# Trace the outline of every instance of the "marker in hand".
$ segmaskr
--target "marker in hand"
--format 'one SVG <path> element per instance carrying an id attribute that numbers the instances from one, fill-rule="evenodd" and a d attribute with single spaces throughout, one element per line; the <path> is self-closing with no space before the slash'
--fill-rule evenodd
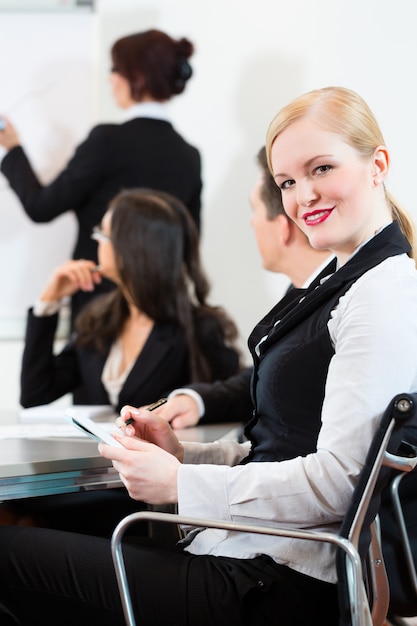
<path id="1" fill-rule="evenodd" d="M 149 406 L 147 408 L 148 411 L 153 411 L 167 402 L 168 398 L 162 398 L 157 401 Z M 133 418 L 129 418 L 125 423 L 125 427 L 135 422 Z"/>

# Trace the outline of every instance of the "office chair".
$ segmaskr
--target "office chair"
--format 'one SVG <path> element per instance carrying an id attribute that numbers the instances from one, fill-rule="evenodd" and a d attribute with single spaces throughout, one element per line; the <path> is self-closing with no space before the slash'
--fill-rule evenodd
<path id="1" fill-rule="evenodd" d="M 390 599 L 387 622 L 391 626 L 405 626 L 406 622 L 401 618 L 417 616 L 417 574 L 416 570 L 417 558 L 417 469 L 409 473 L 401 472 L 396 474 L 384 490 L 383 501 L 380 512 L 382 530 L 381 535 L 382 548 L 390 587 Z"/>
<path id="2" fill-rule="evenodd" d="M 310 540 L 330 543 L 336 546 L 336 564 L 338 575 L 338 584 L 341 626 L 383 626 L 388 608 L 389 590 L 377 533 L 371 531 L 379 506 L 381 492 L 394 469 L 406 472 L 411 471 L 417 462 L 417 457 L 404 457 L 397 454 L 400 448 L 402 427 L 405 422 L 416 418 L 417 394 L 404 393 L 395 396 L 385 411 L 378 429 L 371 443 L 365 463 L 353 492 L 352 498 L 338 534 L 317 531 L 297 530 L 280 527 L 271 527 L 209 519 L 197 519 L 176 514 L 147 511 L 130 514 L 119 522 L 112 535 L 111 548 L 125 618 L 127 626 L 135 626 L 135 622 L 122 551 L 122 539 L 128 527 L 135 522 L 149 520 L 189 526 L 220 529 Z M 367 555 L 370 576 L 366 576 L 363 565 Z"/>

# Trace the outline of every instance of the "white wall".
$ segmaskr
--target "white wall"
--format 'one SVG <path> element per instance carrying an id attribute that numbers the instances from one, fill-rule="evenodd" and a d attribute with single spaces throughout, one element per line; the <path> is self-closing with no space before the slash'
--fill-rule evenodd
<path id="1" fill-rule="evenodd" d="M 10 117 L 18 130 L 22 141 L 41 181 L 47 183 L 59 173 L 72 155 L 74 148 L 85 136 L 91 126 L 93 115 L 93 78 L 95 74 L 93 61 L 95 44 L 94 33 L 95 18 L 91 12 L 39 12 L 1 11 L 2 4 L 0 0 L 0 81 L 3 87 L 0 93 L 0 113 Z M 0 175 L 0 203 L 3 221 L 0 237 L 0 282 L 3 296 L 0 300 L 0 338 L 23 336 L 26 309 L 37 295 L 51 272 L 51 268 L 69 257 L 75 241 L 76 223 L 73 213 L 66 213 L 48 224 L 35 224 L 25 214 L 17 197 L 10 188 L 6 179 Z M 0 147 L 0 159 L 6 151 Z"/>
<path id="2" fill-rule="evenodd" d="M 173 124 L 202 151 L 204 172 L 203 257 L 213 285 L 212 302 L 224 305 L 238 322 L 243 337 L 247 336 L 255 322 L 281 295 L 287 284 L 284 278 L 271 275 L 262 270 L 259 257 L 249 224 L 250 211 L 248 198 L 256 173 L 255 154 L 264 141 L 266 129 L 275 112 L 290 99 L 307 90 L 331 84 L 340 84 L 357 90 L 368 102 L 379 120 L 392 156 L 392 167 L 388 187 L 417 219 L 417 209 L 414 202 L 414 168 L 417 131 L 416 86 L 412 72 L 417 54 L 417 40 L 414 33 L 414 7 L 406 0 L 352 0 L 348 3 L 344 0 L 259 0 L 255 3 L 244 3 L 239 0 L 213 0 L 209 2 L 190 0 L 151 0 L 139 3 L 135 0 L 98 0 L 97 17 L 97 121 L 117 119 L 118 114 L 111 101 L 107 83 L 110 44 L 119 36 L 152 27 L 162 28 L 174 36 L 187 36 L 196 44 L 196 53 L 192 60 L 194 75 L 185 92 L 172 106 Z M 12 358 L 6 372 L 1 369 L 7 380 L 0 404 L 14 402 L 17 396 L 16 358 Z M 0 343 L 0 362 L 4 353 Z M 22 349 L 16 341 L 16 351 Z"/>

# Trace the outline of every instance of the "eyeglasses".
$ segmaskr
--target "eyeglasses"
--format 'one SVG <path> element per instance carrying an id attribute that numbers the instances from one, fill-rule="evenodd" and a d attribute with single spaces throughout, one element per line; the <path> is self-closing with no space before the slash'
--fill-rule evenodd
<path id="1" fill-rule="evenodd" d="M 111 237 L 105 233 L 101 227 L 102 226 L 96 225 L 98 226 L 93 227 L 91 238 L 99 242 L 102 241 L 102 242 L 111 241 Z"/>

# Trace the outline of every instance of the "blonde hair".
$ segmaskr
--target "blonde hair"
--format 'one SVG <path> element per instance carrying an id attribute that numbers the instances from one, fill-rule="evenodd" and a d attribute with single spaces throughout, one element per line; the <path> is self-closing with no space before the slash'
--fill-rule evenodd
<path id="1" fill-rule="evenodd" d="M 319 123 L 321 127 L 343 136 L 348 144 L 354 148 L 366 159 L 371 157 L 376 147 L 385 143 L 382 133 L 371 110 L 365 101 L 354 91 L 341 87 L 327 87 L 311 91 L 297 98 L 281 109 L 271 122 L 267 132 L 266 143 L 266 149 L 269 168 L 272 173 L 271 156 L 272 145 L 277 137 L 289 126 L 294 122 L 308 115 L 312 117 Z M 407 212 L 385 188 L 385 195 L 391 209 L 393 219 L 398 221 L 401 230 L 411 246 L 410 256 L 417 262 L 417 237 L 414 222 Z"/>

